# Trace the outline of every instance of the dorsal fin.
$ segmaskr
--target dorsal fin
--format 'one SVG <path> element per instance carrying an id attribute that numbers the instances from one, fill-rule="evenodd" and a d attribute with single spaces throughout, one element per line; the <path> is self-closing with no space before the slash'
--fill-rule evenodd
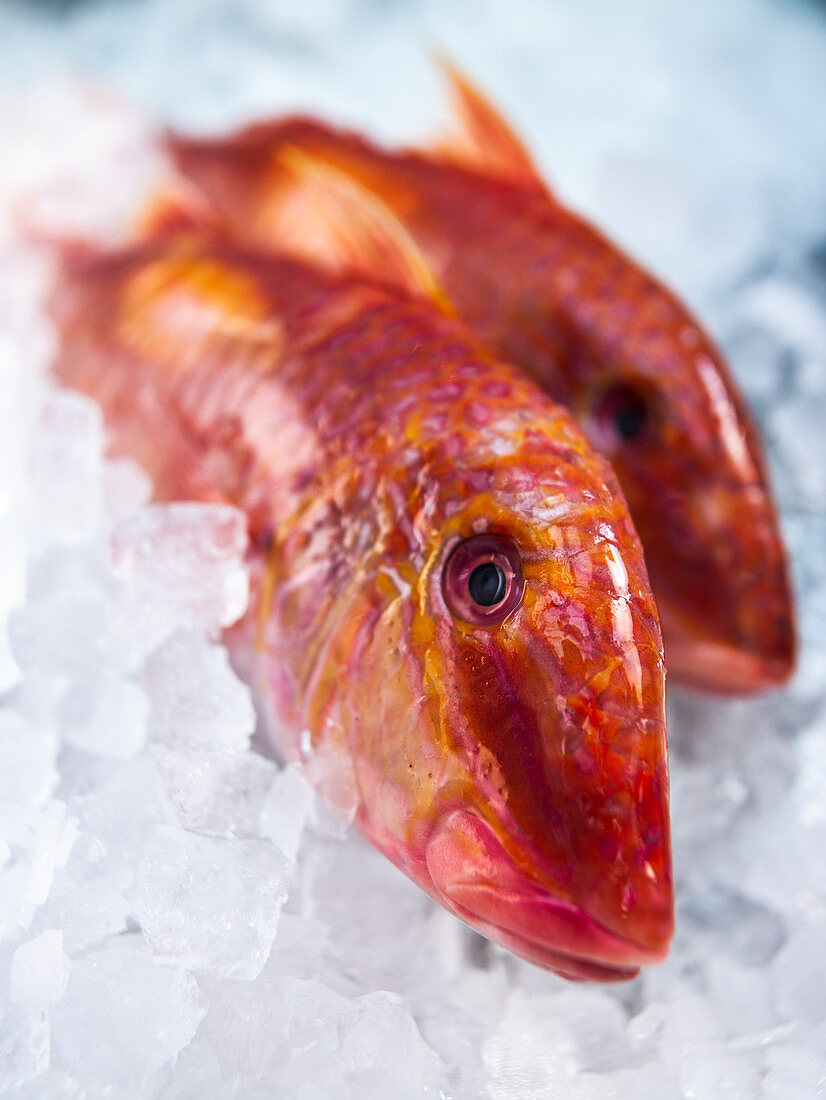
<path id="1" fill-rule="evenodd" d="M 268 235 L 273 234 L 279 249 L 338 273 L 354 273 L 396 286 L 415 295 L 428 297 L 447 313 L 454 312 L 423 254 L 396 215 L 371 191 L 340 169 L 293 146 L 287 146 L 278 151 L 277 163 L 284 171 L 261 215 Z"/>
<path id="2" fill-rule="evenodd" d="M 445 55 L 437 54 L 436 61 L 449 85 L 457 125 L 447 136 L 436 143 L 433 152 L 440 158 L 486 174 L 492 175 L 547 191 L 547 187 L 527 150 L 510 125 L 480 90 Z"/>
<path id="3" fill-rule="evenodd" d="M 217 236 L 223 231 L 222 221 L 218 213 L 195 185 L 179 176 L 164 182 L 151 196 L 132 228 L 132 235 L 140 240 L 153 239 L 190 234 L 202 236 Z"/>

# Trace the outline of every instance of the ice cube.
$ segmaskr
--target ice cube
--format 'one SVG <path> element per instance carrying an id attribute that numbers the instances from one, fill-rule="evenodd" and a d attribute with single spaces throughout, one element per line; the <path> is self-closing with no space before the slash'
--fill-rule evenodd
<path id="1" fill-rule="evenodd" d="M 128 457 L 124 456 L 111 459 L 105 463 L 103 475 L 105 515 L 109 524 L 114 525 L 150 501 L 152 493 L 151 479 L 137 462 Z"/>
<path id="2" fill-rule="evenodd" d="M 56 873 L 54 885 L 48 900 L 38 913 L 33 925 L 34 929 L 58 926 L 61 930 L 66 951 L 73 956 L 83 953 L 100 944 L 111 934 L 125 931 L 131 910 L 130 904 L 124 896 L 116 891 L 105 887 L 88 887 L 80 885 L 63 871 Z"/>
<path id="3" fill-rule="evenodd" d="M 211 745 L 202 747 L 160 748 L 154 753 L 164 780 L 167 794 L 183 827 L 194 832 L 227 837 L 260 835 L 259 821 L 266 796 L 272 785 L 276 770 L 275 765 L 255 753 L 239 752 L 220 746 Z"/>
<path id="4" fill-rule="evenodd" d="M 321 831 L 334 836 L 342 836 L 354 820 L 359 805 L 359 792 L 352 763 L 348 756 L 333 744 L 331 739 L 323 739 L 320 745 L 310 746 L 308 737 L 306 746 L 302 745 L 302 764 L 305 775 L 320 795 L 318 819 L 315 826 Z"/>
<path id="5" fill-rule="evenodd" d="M 382 1100 L 386 1097 L 415 1099 L 440 1096 L 440 1060 L 424 1041 L 409 1011 L 399 997 L 387 992 L 376 992 L 356 999 L 339 1030 L 341 1041 L 341 1055 L 352 1095 L 369 1100 Z"/>
<path id="6" fill-rule="evenodd" d="M 326 923 L 304 914 L 300 915 L 284 911 L 279 922 L 276 938 L 264 971 L 261 978 L 275 976 L 282 978 L 288 976 L 307 978 L 311 976 L 320 976 L 323 958 L 330 948 L 330 928 Z"/>
<path id="7" fill-rule="evenodd" d="M 225 647 L 208 643 L 195 631 L 178 631 L 166 640 L 149 658 L 144 671 L 143 682 L 151 700 L 153 738 L 172 746 L 187 742 L 197 746 L 213 743 L 241 749 L 248 745 L 256 721 L 249 690 L 232 671 Z"/>
<path id="8" fill-rule="evenodd" d="M 36 911 L 46 900 L 51 889 L 55 870 L 65 863 L 75 838 L 74 823 L 66 821 L 66 805 L 58 800 L 52 800 L 39 810 L 31 822 L 28 835 L 16 846 L 14 854 L 0 873 L 0 940 L 29 927 Z"/>
<path id="9" fill-rule="evenodd" d="M 291 860 L 296 857 L 306 823 L 312 814 L 315 802 L 314 792 L 300 768 L 295 765 L 290 765 L 275 776 L 260 815 L 261 834 L 269 839 Z"/>
<path id="10" fill-rule="evenodd" d="M 430 939 L 425 917 L 432 911 L 433 903 L 384 857 L 369 847 L 361 837 L 352 835 L 342 843 L 311 839 L 306 848 L 304 874 L 307 897 L 305 911 L 336 929 L 336 948 L 351 966 L 373 974 L 393 974 L 397 981 L 413 981 L 425 965 L 435 965 L 436 948 Z M 390 926 L 395 930 L 391 937 L 385 933 Z"/>
<path id="11" fill-rule="evenodd" d="M 32 470 L 29 501 L 31 506 L 30 527 L 38 545 L 50 542 L 69 545 L 78 545 L 92 540 L 99 531 L 102 515 L 103 422 L 100 407 L 88 397 L 68 391 L 53 391 L 45 397 L 33 435 Z"/>
<path id="12" fill-rule="evenodd" d="M 215 1062 L 217 1070 L 223 1080 L 260 1080 L 271 1065 L 281 1058 L 289 1022 L 289 1015 L 278 987 L 259 979 L 253 982 L 222 982 L 214 987 L 213 995 L 209 999 L 207 1012 L 199 1033 L 197 1046 L 204 1048 Z"/>
<path id="13" fill-rule="evenodd" d="M 0 1093 L 10 1092 L 28 1085 L 48 1070 L 50 1057 L 50 1028 L 47 1013 L 41 1008 L 25 1005 L 0 1006 Z"/>
<path id="14" fill-rule="evenodd" d="M 12 118 L 2 117 L 3 129 L 8 147 L 26 149 L 28 155 L 17 157 L 4 182 L 7 190 L 16 195 L 15 210 L 24 212 L 26 225 L 47 239 L 118 240 L 132 227 L 138 212 L 144 207 L 147 194 L 157 185 L 166 166 L 151 123 L 146 116 L 108 90 L 75 80 L 64 79 L 45 82 L 17 104 Z"/>
<path id="15" fill-rule="evenodd" d="M 571 1027 L 558 1027 L 556 1019 L 547 1020 L 534 1007 L 532 999 L 516 989 L 508 998 L 504 1016 L 498 1027 L 483 1044 L 482 1056 L 488 1075 L 487 1090 L 492 1100 L 531 1100 L 535 1097 L 563 1094 L 581 1065 L 578 1055 L 576 1038 Z"/>
<path id="16" fill-rule="evenodd" d="M 13 342 L 4 331 L 4 326 L 0 323 L 0 520 L 6 520 L 12 509 L 19 501 L 26 471 L 26 450 L 28 423 L 26 366 Z"/>
<path id="17" fill-rule="evenodd" d="M 52 326 L 43 323 L 43 303 L 52 277 L 53 267 L 41 250 L 33 249 L 30 242 L 21 240 L 19 234 L 19 216 L 15 225 L 8 227 L 9 210 L 4 208 L 3 196 L 4 186 L 0 180 L 0 337 L 12 359 L 5 381 L 9 383 L 7 393 L 10 407 L 19 419 L 11 428 L 9 439 L 13 449 L 20 439 L 19 429 L 29 431 L 42 393 L 41 378 L 54 358 L 55 340 Z"/>
<path id="18" fill-rule="evenodd" d="M 176 1056 L 193 1037 L 204 1014 L 195 979 L 185 972 L 155 964 L 145 946 L 133 935 L 114 937 L 103 950 L 91 953 L 73 963 L 66 992 L 52 1010 L 53 1041 L 71 1070 L 84 1080 L 107 1085 L 137 1085 L 151 1073 Z"/>
<path id="19" fill-rule="evenodd" d="M 23 840 L 32 826 L 39 810 L 45 805 L 57 783 L 58 773 L 55 764 L 57 753 L 57 739 L 51 731 L 26 723 L 17 712 L 0 710 L 0 837 L 12 844 Z"/>
<path id="20" fill-rule="evenodd" d="M 75 844 L 77 833 L 76 821 L 68 817 L 66 803 L 58 799 L 51 799 L 39 812 L 33 827 L 33 835 L 28 851 L 29 880 L 26 895 L 27 899 L 35 906 L 42 905 L 48 897 L 56 868 L 64 867 Z"/>
<path id="21" fill-rule="evenodd" d="M 113 676 L 103 675 L 97 670 L 73 684 L 64 698 L 61 710 L 63 736 L 74 748 L 108 758 L 126 760 L 136 755 L 146 741 L 149 715 L 149 703 L 145 692 L 136 683 Z"/>
<path id="22" fill-rule="evenodd" d="M 4 515 L 0 507 L 0 561 L 2 565 L 0 572 L 0 692 L 6 691 L 19 680 L 20 671 L 13 654 L 7 628 L 7 620 L 10 613 L 26 601 L 26 558 L 24 533 L 15 517 Z"/>
<path id="23" fill-rule="evenodd" d="M 158 822 L 166 819 L 168 812 L 162 786 L 155 763 L 143 754 L 128 763 L 105 762 L 103 775 L 87 789 L 83 789 L 69 799 L 71 812 L 77 819 L 78 837 L 66 872 L 74 882 L 85 888 L 112 890 L 124 894 L 131 888 L 143 855 L 151 839 L 152 828 Z M 90 761 L 87 756 L 84 771 L 88 771 Z"/>
<path id="24" fill-rule="evenodd" d="M 65 990 L 69 977 L 70 961 L 63 949 L 63 931 L 56 929 L 49 929 L 16 949 L 12 959 L 10 979 L 10 998 L 13 1003 L 34 1004 L 59 1000 Z"/>
<path id="25" fill-rule="evenodd" d="M 156 956 L 167 963 L 243 980 L 253 979 L 263 968 L 276 933 L 280 912 L 288 893 L 291 870 L 288 860 L 268 841 L 220 839 L 195 835 L 162 825 L 156 829 L 141 868 L 135 896 L 135 914 Z"/>
<path id="26" fill-rule="evenodd" d="M 262 1065 L 260 1051 L 251 1058 L 252 1066 L 261 1066 L 265 1081 L 276 1083 L 286 1096 L 300 1096 L 309 1084 L 321 1090 L 321 1096 L 356 1096 L 349 1087 L 348 1068 L 343 1058 L 342 1034 L 358 1014 L 353 1003 L 318 980 L 303 980 L 288 978 L 272 986 L 267 1012 L 279 1041 L 271 1044 Z M 235 1008 L 235 1021 L 231 1031 L 237 1035 L 243 1028 L 243 1019 Z M 256 1031 L 264 1019 L 259 1010 Z"/>
<path id="27" fill-rule="evenodd" d="M 248 574 L 243 559 L 247 543 L 246 520 L 243 512 L 229 505 L 186 502 L 169 504 L 149 505 L 126 517 L 115 528 L 112 538 L 112 566 L 122 585 L 110 608 L 111 620 L 125 636 L 134 638 L 152 647 L 177 628 L 188 627 L 213 632 L 238 620 L 248 603 Z"/>
<path id="28" fill-rule="evenodd" d="M 129 665 L 133 659 L 131 647 L 110 630 L 106 620 L 104 603 L 98 598 L 58 596 L 54 598 L 35 599 L 12 614 L 9 623 L 10 636 L 15 657 L 24 672 L 39 671 L 51 676 L 79 677 L 96 669 L 120 670 Z"/>

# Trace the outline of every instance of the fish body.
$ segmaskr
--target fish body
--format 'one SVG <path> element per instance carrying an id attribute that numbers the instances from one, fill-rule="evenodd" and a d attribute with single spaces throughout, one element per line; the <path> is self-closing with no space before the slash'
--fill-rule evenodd
<path id="1" fill-rule="evenodd" d="M 67 261 L 50 307 L 60 336 L 55 376 L 101 401 L 115 449 L 139 459 L 153 477 L 158 499 L 226 500 L 244 509 L 249 525 L 253 602 L 233 641 L 254 648 L 258 680 L 278 715 L 282 754 L 304 764 L 328 800 L 353 808 L 360 831 L 437 901 L 482 932 L 532 961 L 573 979 L 622 980 L 666 952 L 673 924 L 661 635 L 639 542 L 609 464 L 595 452 L 568 414 L 430 300 L 390 287 L 326 275 L 293 261 L 202 241 L 169 239 Z"/>
<path id="2" fill-rule="evenodd" d="M 679 299 L 587 222 L 556 201 L 505 122 L 462 77 L 452 74 L 464 119 L 464 147 L 437 154 L 387 151 L 358 136 L 302 117 L 254 125 L 229 138 L 212 141 L 172 137 L 169 146 L 176 165 L 210 202 L 226 233 L 261 246 L 283 241 L 290 228 L 304 253 L 323 260 L 324 246 L 312 224 L 285 224 L 283 150 L 297 149 L 343 170 L 378 197 L 413 237 L 461 317 L 570 410 L 598 449 L 611 459 L 642 540 L 663 623 L 669 671 L 679 680 L 707 690 L 740 694 L 783 683 L 793 670 L 795 647 L 793 612 L 786 560 L 757 431 L 719 350 Z"/>

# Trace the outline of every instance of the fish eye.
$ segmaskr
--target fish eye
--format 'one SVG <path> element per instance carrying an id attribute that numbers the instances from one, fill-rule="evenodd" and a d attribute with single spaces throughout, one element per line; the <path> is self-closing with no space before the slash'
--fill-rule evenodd
<path id="1" fill-rule="evenodd" d="M 595 409 L 597 429 L 604 444 L 615 446 L 639 441 L 644 438 L 650 429 L 652 419 L 650 402 L 646 394 L 636 387 L 625 384 L 618 384 L 603 391 L 598 398 Z"/>
<path id="2" fill-rule="evenodd" d="M 466 539 L 454 548 L 445 564 L 443 575 L 443 591 L 446 602 L 452 613 L 459 619 L 480 625 L 489 625 L 501 622 L 516 609 L 522 598 L 523 584 L 519 551 L 511 540 L 501 536 L 481 535 Z"/>

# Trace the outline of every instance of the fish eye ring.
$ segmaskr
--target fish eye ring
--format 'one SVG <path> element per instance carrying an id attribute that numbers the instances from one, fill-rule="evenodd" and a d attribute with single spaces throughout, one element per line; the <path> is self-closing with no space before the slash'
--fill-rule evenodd
<path id="1" fill-rule="evenodd" d="M 494 625 L 501 622 L 518 607 L 522 599 L 524 588 L 519 551 L 510 539 L 496 535 L 481 535 L 468 538 L 455 547 L 445 563 L 442 580 L 444 598 L 449 609 L 458 619 L 479 625 Z"/>

